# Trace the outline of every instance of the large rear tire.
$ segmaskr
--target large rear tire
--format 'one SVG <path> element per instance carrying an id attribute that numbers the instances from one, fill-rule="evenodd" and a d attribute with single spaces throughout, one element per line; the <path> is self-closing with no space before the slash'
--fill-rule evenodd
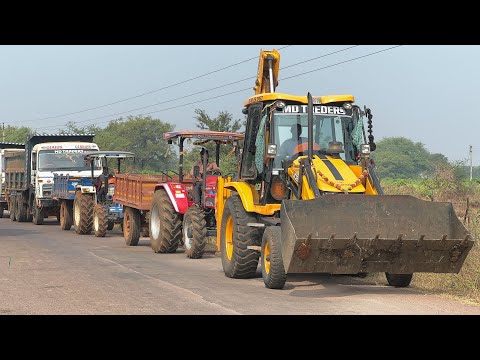
<path id="1" fill-rule="evenodd" d="M 137 246 L 140 236 L 141 224 L 141 219 L 140 212 L 136 209 L 130 207 L 126 207 L 125 209 L 123 223 L 123 232 L 125 241 L 128 246 Z"/>
<path id="2" fill-rule="evenodd" d="M 176 212 L 165 190 L 163 189 L 159 189 L 154 193 L 150 213 L 149 230 L 152 250 L 156 253 L 172 253 L 176 251 L 182 236 L 182 223 L 180 214 Z"/>
<path id="3" fill-rule="evenodd" d="M 409 286 L 411 282 L 413 275 L 414 274 L 390 274 L 386 272 L 385 274 L 387 279 L 388 285 L 401 288 Z"/>
<path id="4" fill-rule="evenodd" d="M 34 201 L 33 208 L 33 215 L 32 222 L 36 225 L 42 225 L 44 221 L 44 212 L 42 208 L 38 208 Z"/>
<path id="5" fill-rule="evenodd" d="M 105 208 L 105 207 L 100 204 L 96 204 L 94 210 L 93 229 L 96 237 L 105 237 L 108 227 L 108 221 L 107 212 Z"/>
<path id="6" fill-rule="evenodd" d="M 207 242 L 207 229 L 204 211 L 199 207 L 194 205 L 188 209 L 184 215 L 183 225 L 183 229 L 182 229 L 185 252 L 188 258 L 197 259 L 201 258 L 203 256 Z"/>
<path id="7" fill-rule="evenodd" d="M 74 215 L 74 224 L 76 233 L 80 235 L 87 235 L 91 233 L 93 225 L 93 216 L 94 200 L 92 195 L 83 193 L 77 191 L 75 195 L 74 202 L 74 207 L 73 211 Z"/>
<path id="8" fill-rule="evenodd" d="M 62 230 L 70 230 L 73 223 L 73 208 L 71 203 L 66 201 L 62 201 L 60 207 L 60 226 Z"/>
<path id="9" fill-rule="evenodd" d="M 262 239 L 261 255 L 262 261 L 261 267 L 262 269 L 262 276 L 266 287 L 272 289 L 281 289 L 284 287 L 287 277 L 285 273 L 281 249 L 281 229 L 277 226 L 270 226 L 265 229 Z"/>
<path id="10" fill-rule="evenodd" d="M 249 246 L 260 246 L 260 235 L 258 229 L 254 227 L 249 227 L 247 224 L 251 222 L 256 222 L 255 216 L 245 210 L 239 196 L 234 195 L 229 197 L 226 201 L 221 223 L 221 229 L 220 240 L 222 264 L 225 276 L 232 278 L 250 278 L 255 276 L 260 254 L 258 251 L 246 248 Z"/>

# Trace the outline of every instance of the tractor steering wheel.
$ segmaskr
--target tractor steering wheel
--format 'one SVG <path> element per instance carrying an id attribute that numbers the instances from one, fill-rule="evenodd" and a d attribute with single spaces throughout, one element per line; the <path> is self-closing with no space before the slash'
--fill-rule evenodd
<path id="1" fill-rule="evenodd" d="M 294 150 L 293 151 L 293 155 L 291 156 L 291 160 L 293 160 L 303 155 L 308 152 L 308 142 L 304 142 L 296 146 Z M 319 145 L 317 143 L 313 143 L 313 149 L 314 151 L 318 151 L 321 149 Z"/>

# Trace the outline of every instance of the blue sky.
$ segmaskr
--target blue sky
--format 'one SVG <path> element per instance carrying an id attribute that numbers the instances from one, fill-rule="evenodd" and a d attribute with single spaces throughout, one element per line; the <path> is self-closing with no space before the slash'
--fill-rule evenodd
<path id="1" fill-rule="evenodd" d="M 155 111 L 151 116 L 176 124 L 177 130 L 194 128 L 194 109 L 205 109 L 212 117 L 225 110 L 242 119 L 243 100 L 252 95 L 260 49 L 277 49 L 286 45 L 132 46 L 0 46 L 0 122 L 12 125 L 27 125 L 40 131 L 55 132 L 70 120 L 79 125 L 93 123 L 104 125 L 110 120 L 121 116 L 113 114 L 161 102 L 166 103 L 145 109 L 127 113 L 122 116 L 135 115 Z M 372 108 L 375 139 L 400 135 L 424 143 L 430 151 L 443 153 L 451 160 L 467 159 L 469 145 L 473 145 L 474 165 L 480 165 L 480 141 L 477 141 L 480 128 L 473 106 L 479 93 L 477 86 L 480 80 L 480 46 L 437 46 L 407 45 L 374 55 L 283 81 L 283 78 L 334 64 L 387 48 L 393 45 L 361 45 L 354 48 L 280 71 L 279 92 L 303 95 L 310 91 L 313 95 L 342 94 L 354 94 L 357 104 Z M 349 47 L 350 45 L 294 45 L 281 50 L 280 68 Z M 196 80 L 113 105 L 77 114 L 44 120 L 40 119 L 103 105 L 154 90 L 245 60 L 249 58 L 253 60 Z M 250 77 L 247 81 L 174 101 L 169 100 Z M 249 90 L 203 102 L 199 100 L 224 94 L 245 88 Z M 180 106 L 174 109 L 158 111 L 172 106 Z"/>

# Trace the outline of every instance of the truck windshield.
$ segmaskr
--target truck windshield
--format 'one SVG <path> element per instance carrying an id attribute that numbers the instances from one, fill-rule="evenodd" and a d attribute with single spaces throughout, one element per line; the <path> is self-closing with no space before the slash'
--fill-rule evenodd
<path id="1" fill-rule="evenodd" d="M 73 149 L 71 150 L 43 150 L 39 152 L 38 169 L 40 171 L 66 170 L 77 171 L 87 171 L 91 169 L 89 165 L 85 163 L 83 154 L 85 150 Z M 94 170 L 99 170 L 98 162 L 95 162 Z"/>
<path id="2" fill-rule="evenodd" d="M 294 114 L 276 113 L 274 116 L 274 138 L 277 145 L 277 155 L 274 161 L 274 168 L 281 168 L 281 161 L 287 157 L 291 157 L 297 153 L 299 149 L 296 147 L 300 144 L 305 144 L 303 154 L 307 154 L 308 132 L 308 121 L 307 114 Z M 314 115 L 313 125 L 314 147 L 314 154 L 324 154 L 329 142 L 341 142 L 345 147 L 344 130 L 343 132 L 344 124 L 351 121 L 351 116 L 329 115 Z M 340 153 L 340 157 L 345 161 L 345 153 Z"/>

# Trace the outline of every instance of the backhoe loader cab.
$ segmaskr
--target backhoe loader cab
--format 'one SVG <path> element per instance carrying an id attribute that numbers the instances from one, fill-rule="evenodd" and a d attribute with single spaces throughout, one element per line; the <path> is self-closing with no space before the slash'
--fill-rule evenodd
<path id="1" fill-rule="evenodd" d="M 410 196 L 384 195 L 369 154 L 375 149 L 371 109 L 356 106 L 352 95 L 296 96 L 274 92 L 277 82 L 279 53 L 262 51 L 254 96 L 244 102 L 247 119 L 245 136 L 238 176 L 234 181 L 220 177 L 217 182 L 217 250 L 221 252 L 222 264 L 226 277 L 247 278 L 254 277 L 260 257 L 264 283 L 267 288 L 283 288 L 288 273 L 314 273 L 353 274 L 385 271 L 389 285 L 400 287 L 409 286 L 413 272 L 458 273 L 473 244 L 473 239 L 456 215 L 451 204 L 425 201 Z M 257 90 L 265 87 L 262 82 L 268 81 L 271 92 L 263 93 Z"/>

